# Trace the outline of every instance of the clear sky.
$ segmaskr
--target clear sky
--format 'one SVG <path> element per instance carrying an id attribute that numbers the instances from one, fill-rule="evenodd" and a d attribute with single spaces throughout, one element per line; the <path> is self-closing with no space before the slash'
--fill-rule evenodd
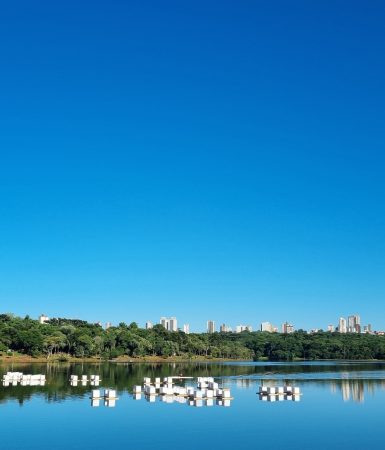
<path id="1" fill-rule="evenodd" d="M 385 57 L 385 6 L 383 1 L 228 1 L 224 0 L 160 1 L 11 1 L 0 5 L 0 311 L 21 314 L 75 317 L 93 321 L 132 322 L 158 321 L 161 315 L 173 315 L 196 330 L 204 329 L 207 319 L 230 324 L 292 321 L 296 327 L 324 327 L 351 313 L 360 313 L 364 323 L 371 322 L 375 328 L 385 328 Z"/>

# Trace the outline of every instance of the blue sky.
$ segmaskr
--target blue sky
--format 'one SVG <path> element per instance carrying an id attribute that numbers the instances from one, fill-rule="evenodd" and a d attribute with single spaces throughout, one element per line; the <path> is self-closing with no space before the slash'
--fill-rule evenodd
<path id="1" fill-rule="evenodd" d="M 27 2 L 19 1 L 3 3 L 0 16 L 0 153 L 0 310 L 21 314 L 76 317 L 94 321 L 157 321 L 161 315 L 173 315 L 196 330 L 203 329 L 208 318 L 231 324 L 292 321 L 297 327 L 314 328 L 337 322 L 339 316 L 360 312 L 364 323 L 371 322 L 375 328 L 385 328 L 385 154 L 384 150 L 385 8 L 382 1 L 268 2 L 254 1 L 141 1 Z"/>

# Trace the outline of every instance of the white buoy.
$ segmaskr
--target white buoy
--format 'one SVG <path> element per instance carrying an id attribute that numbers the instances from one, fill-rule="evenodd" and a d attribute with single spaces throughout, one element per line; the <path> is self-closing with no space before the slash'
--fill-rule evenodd
<path id="1" fill-rule="evenodd" d="M 105 406 L 111 408 L 116 406 L 116 399 L 106 399 L 104 403 Z"/>
<path id="2" fill-rule="evenodd" d="M 107 398 L 110 399 L 115 399 L 116 397 L 116 391 L 111 389 L 108 390 Z"/>
<path id="3" fill-rule="evenodd" d="M 100 395 L 100 390 L 96 389 L 97 390 L 92 390 L 92 398 L 98 398 L 102 397 Z"/>
<path id="4" fill-rule="evenodd" d="M 206 397 L 212 399 L 214 396 L 214 391 L 210 389 L 207 389 L 206 393 Z"/>
<path id="5" fill-rule="evenodd" d="M 203 397 L 203 392 L 200 390 L 195 390 L 194 395 L 196 399 L 202 399 Z"/>
<path id="6" fill-rule="evenodd" d="M 229 399 L 231 396 L 230 389 L 226 388 L 227 389 L 223 389 L 222 398 L 225 399 Z"/>

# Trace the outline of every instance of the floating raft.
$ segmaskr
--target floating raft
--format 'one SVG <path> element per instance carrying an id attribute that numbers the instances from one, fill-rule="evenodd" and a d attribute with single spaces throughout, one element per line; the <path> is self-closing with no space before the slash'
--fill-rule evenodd
<path id="1" fill-rule="evenodd" d="M 133 390 L 133 394 L 137 396 L 143 393 L 147 396 L 171 396 L 188 398 L 194 400 L 209 400 L 213 399 L 232 400 L 230 389 L 226 388 L 220 388 L 218 383 L 216 383 L 212 377 L 199 377 L 197 380 L 197 387 L 188 386 L 188 387 L 175 385 L 174 380 L 189 379 L 194 379 L 191 377 L 164 377 L 162 382 L 160 378 L 155 378 L 153 383 L 150 377 L 145 377 L 143 381 L 143 387 L 139 385 L 134 386 Z"/>

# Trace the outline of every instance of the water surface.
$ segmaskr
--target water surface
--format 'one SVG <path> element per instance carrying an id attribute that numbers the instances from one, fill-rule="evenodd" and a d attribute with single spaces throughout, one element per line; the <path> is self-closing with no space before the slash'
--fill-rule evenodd
<path id="1" fill-rule="evenodd" d="M 361 362 L 325 362 L 278 363 L 168 364 L 130 364 L 0 365 L 0 377 L 7 371 L 18 371 L 28 374 L 45 373 L 47 380 L 46 386 L 16 386 L 0 387 L 0 414 L 1 448 L 8 450 L 19 449 L 79 449 L 132 448 L 145 449 L 181 446 L 185 449 L 217 447 L 223 449 L 267 447 L 278 449 L 308 448 L 313 449 L 361 448 L 374 446 L 383 448 L 382 430 L 385 395 L 385 363 Z M 154 402 L 133 399 L 132 390 L 134 385 L 141 384 L 145 376 L 153 378 L 173 375 L 215 377 L 219 384 L 230 388 L 234 398 L 228 407 L 219 405 L 195 407 L 187 404 L 162 402 L 158 396 Z M 102 380 L 99 388 L 115 388 L 119 398 L 113 407 L 105 406 L 103 400 L 97 408 L 91 406 L 91 386 L 71 386 L 69 380 L 71 374 L 84 375 L 99 374 Z M 299 400 L 264 401 L 256 393 L 260 384 L 271 385 L 291 384 L 300 387 L 302 394 Z"/>

